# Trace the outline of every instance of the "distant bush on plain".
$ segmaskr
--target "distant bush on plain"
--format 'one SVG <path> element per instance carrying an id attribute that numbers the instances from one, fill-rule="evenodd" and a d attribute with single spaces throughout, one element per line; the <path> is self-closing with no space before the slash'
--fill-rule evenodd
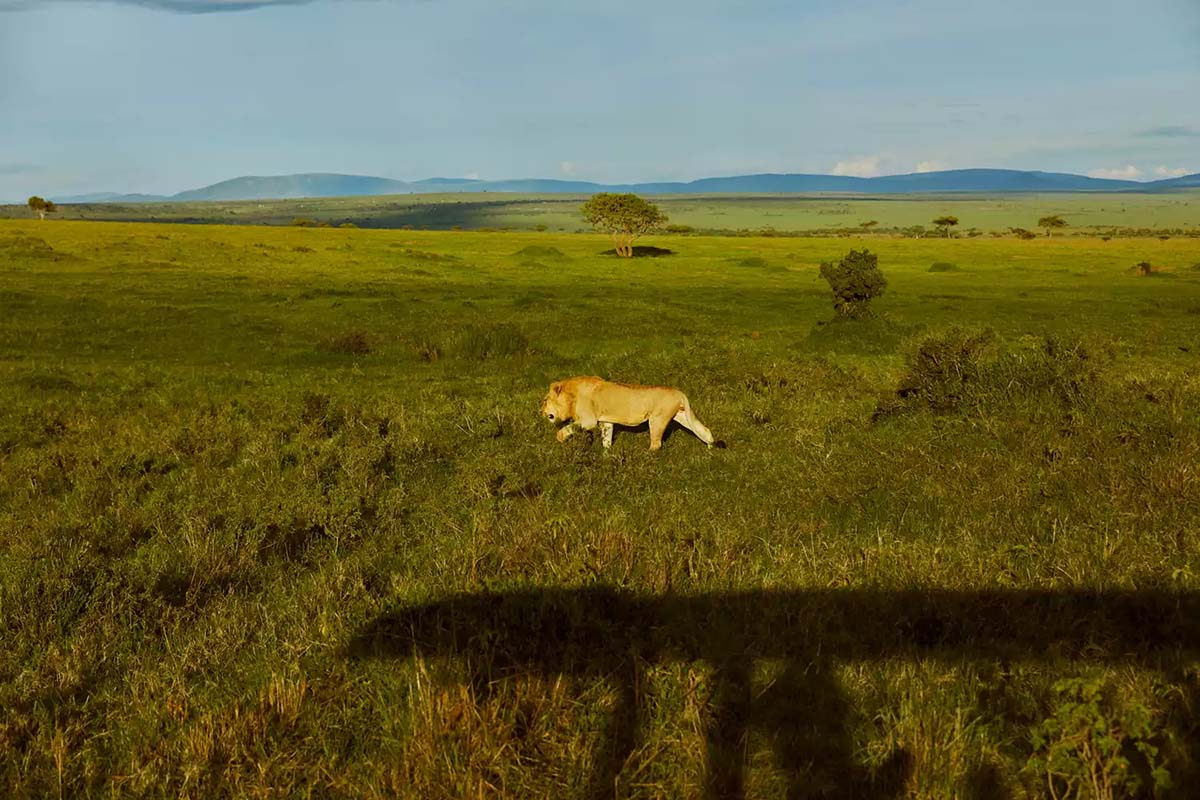
<path id="1" fill-rule="evenodd" d="M 935 262 L 930 267 L 928 271 L 931 272 L 946 272 L 961 271 L 961 268 L 956 264 L 949 262 Z"/>

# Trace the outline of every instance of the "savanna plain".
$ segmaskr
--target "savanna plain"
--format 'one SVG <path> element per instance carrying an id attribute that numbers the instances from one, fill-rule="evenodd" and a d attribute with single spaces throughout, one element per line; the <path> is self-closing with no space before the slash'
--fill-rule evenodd
<path id="1" fill-rule="evenodd" d="M 1193 797 L 1200 774 L 1200 667 L 1194 643 L 1154 639 L 1155 619 L 1128 619 L 1038 640 L 1068 619 L 1018 615 L 992 631 L 1006 597 L 1194 598 L 1200 586 L 1200 245 L 1195 238 L 782 238 L 655 235 L 638 242 L 673 251 L 655 258 L 616 259 L 602 235 L 0 220 L 0 794 L 10 797 L 703 797 Z M 619 431 L 610 452 L 585 433 L 560 444 L 537 408 L 551 381 L 577 374 L 680 387 L 726 449 L 710 449 L 681 429 L 651 454 L 646 431 Z M 863 319 L 837 319 L 818 265 L 864 247 L 876 254 L 889 286 Z M 447 610 L 427 631 L 396 623 L 412 607 Z M 716 653 L 755 654 L 735 682 Z"/>

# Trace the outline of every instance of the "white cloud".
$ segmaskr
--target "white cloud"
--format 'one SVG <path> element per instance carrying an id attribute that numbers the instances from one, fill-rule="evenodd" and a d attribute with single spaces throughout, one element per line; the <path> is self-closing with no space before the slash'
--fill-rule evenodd
<path id="1" fill-rule="evenodd" d="M 577 166 L 574 162 L 568 161 L 564 161 L 559 164 L 560 171 L 564 176 L 573 177 L 577 174 Z"/>
<path id="2" fill-rule="evenodd" d="M 1169 168 L 1165 166 L 1158 166 L 1154 168 L 1154 175 L 1163 178 L 1172 178 L 1179 177 L 1191 174 L 1191 170 L 1184 168 Z"/>
<path id="3" fill-rule="evenodd" d="M 919 161 L 916 166 L 915 172 L 920 173 L 924 173 L 944 171 L 950 168 L 946 163 L 936 160 Z"/>
<path id="4" fill-rule="evenodd" d="M 831 175 L 863 177 L 874 177 L 882 174 L 883 157 L 877 155 L 856 158 L 837 162 L 831 171 Z"/>
<path id="5" fill-rule="evenodd" d="M 1143 171 L 1132 165 L 1127 165 L 1123 167 L 1099 169 L 1093 170 L 1087 173 L 1089 177 L 1105 179 L 1126 180 L 1136 180 L 1144 175 Z"/>

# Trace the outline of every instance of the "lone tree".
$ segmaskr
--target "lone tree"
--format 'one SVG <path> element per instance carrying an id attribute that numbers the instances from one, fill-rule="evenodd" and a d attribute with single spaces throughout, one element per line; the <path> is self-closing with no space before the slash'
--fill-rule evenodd
<path id="1" fill-rule="evenodd" d="M 1051 215 L 1040 218 L 1037 223 L 1038 227 L 1045 229 L 1047 237 L 1050 237 L 1052 230 L 1066 227 L 1068 223 L 1060 215 Z"/>
<path id="2" fill-rule="evenodd" d="M 581 206 L 582 217 L 595 228 L 608 231 L 613 238 L 617 255 L 623 257 L 633 257 L 632 243 L 639 235 L 658 228 L 667 221 L 667 216 L 655 205 L 633 194 L 597 193 Z"/>
<path id="3" fill-rule="evenodd" d="M 48 201 L 38 196 L 32 196 L 28 199 L 27 204 L 30 209 L 38 214 L 40 219 L 44 221 L 46 213 L 54 213 L 58 210 L 56 204 L 52 201 Z"/>
<path id="4" fill-rule="evenodd" d="M 864 232 L 868 232 L 878 224 L 878 220 L 871 220 L 862 222 L 859 226 Z"/>
<path id="5" fill-rule="evenodd" d="M 958 225 L 959 221 L 955 216 L 948 215 L 934 219 L 932 222 L 945 237 L 949 237 L 951 228 Z"/>
<path id="6" fill-rule="evenodd" d="M 883 294 L 888 282 L 878 267 L 878 257 L 867 250 L 857 251 L 852 249 L 847 256 L 835 263 L 827 262 L 820 264 L 820 274 L 829 283 L 833 293 L 834 308 L 838 316 L 856 318 L 869 315 L 869 301 Z"/>

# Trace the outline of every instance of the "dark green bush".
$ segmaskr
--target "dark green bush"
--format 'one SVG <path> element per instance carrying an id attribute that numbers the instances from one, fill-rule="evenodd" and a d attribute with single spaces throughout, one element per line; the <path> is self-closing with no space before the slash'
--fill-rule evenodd
<path id="1" fill-rule="evenodd" d="M 859 317 L 869 315 L 869 304 L 871 300 L 883 294 L 888 282 L 879 269 L 877 256 L 864 249 L 860 251 L 851 250 L 847 256 L 837 262 L 821 263 L 820 274 L 829 283 L 834 296 L 834 306 L 838 316 Z"/>
<path id="2" fill-rule="evenodd" d="M 930 267 L 928 271 L 931 272 L 943 272 L 960 271 L 960 267 L 954 263 L 946 262 L 935 262 Z"/>

